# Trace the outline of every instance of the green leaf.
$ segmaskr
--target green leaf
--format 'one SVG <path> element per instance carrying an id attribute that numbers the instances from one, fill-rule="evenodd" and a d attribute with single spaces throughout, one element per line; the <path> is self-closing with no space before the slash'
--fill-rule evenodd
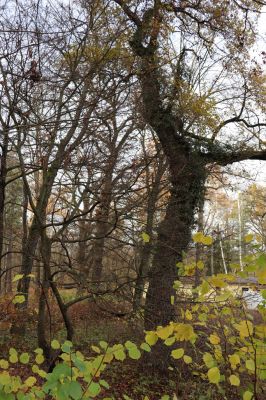
<path id="1" fill-rule="evenodd" d="M 266 267 L 266 254 L 262 254 L 257 258 L 256 263 L 260 268 L 262 268 Z"/>
<path id="2" fill-rule="evenodd" d="M 141 355 L 141 353 L 137 347 L 136 346 L 132 348 L 131 348 L 128 350 L 128 354 L 130 358 L 136 360 L 140 359 Z"/>
<path id="3" fill-rule="evenodd" d="M 254 372 L 255 370 L 255 363 L 253 359 L 250 359 L 246 360 L 246 368 L 250 371 Z"/>
<path id="4" fill-rule="evenodd" d="M 252 400 L 253 396 L 253 393 L 249 391 L 246 391 L 243 395 L 243 400 Z"/>
<path id="5" fill-rule="evenodd" d="M 28 364 L 28 363 L 30 359 L 29 354 L 27 353 L 22 353 L 19 358 L 19 361 L 23 364 Z"/>
<path id="6" fill-rule="evenodd" d="M 171 356 L 175 359 L 179 359 L 183 357 L 184 353 L 184 349 L 182 348 L 178 348 L 180 349 L 176 349 L 171 352 Z"/>
<path id="7" fill-rule="evenodd" d="M 212 368 L 212 367 L 216 366 L 216 362 L 213 357 L 210 353 L 206 352 L 203 356 L 203 360 L 205 364 L 208 368 Z"/>
<path id="8" fill-rule="evenodd" d="M 102 349 L 105 350 L 108 348 L 108 343 L 104 341 L 100 341 L 99 344 Z"/>
<path id="9" fill-rule="evenodd" d="M 185 363 L 188 364 L 192 363 L 192 361 L 193 361 L 191 357 L 187 355 L 186 356 L 185 354 L 183 358 Z"/>
<path id="10" fill-rule="evenodd" d="M 150 352 L 151 351 L 151 347 L 146 343 L 142 343 L 140 346 L 141 349 L 147 352 Z"/>
<path id="11" fill-rule="evenodd" d="M 66 353 L 70 353 L 71 351 L 71 347 L 73 347 L 73 345 L 71 341 L 66 340 L 61 347 L 62 351 Z"/>
<path id="12" fill-rule="evenodd" d="M 100 385 L 107 389 L 111 388 L 109 387 L 111 386 L 107 383 L 109 382 L 105 382 L 107 381 L 100 379 L 102 380 L 99 380 Z"/>
<path id="13" fill-rule="evenodd" d="M 120 361 L 124 361 L 126 357 L 124 350 L 124 349 L 123 345 L 119 344 L 121 345 L 114 345 L 113 348 L 113 353 L 116 360 Z"/>
<path id="14" fill-rule="evenodd" d="M 9 361 L 12 363 L 17 363 L 18 361 L 18 355 L 16 349 L 12 348 L 10 348 L 9 351 L 10 356 L 9 357 Z"/>
<path id="15" fill-rule="evenodd" d="M 43 349 L 41 348 L 37 348 L 33 351 L 37 354 L 43 354 Z"/>
<path id="16" fill-rule="evenodd" d="M 83 391 L 81 385 L 76 381 L 71 381 L 68 387 L 68 393 L 74 400 L 78 400 L 82 398 L 83 394 Z"/>
<path id="17" fill-rule="evenodd" d="M 95 397 L 100 393 L 101 389 L 100 385 L 98 383 L 94 382 L 92 382 L 89 387 L 88 389 L 91 396 L 94 397 Z"/>
<path id="18" fill-rule="evenodd" d="M 56 349 L 54 350 L 60 349 L 61 346 L 58 340 L 52 340 L 51 345 L 52 349 Z"/>

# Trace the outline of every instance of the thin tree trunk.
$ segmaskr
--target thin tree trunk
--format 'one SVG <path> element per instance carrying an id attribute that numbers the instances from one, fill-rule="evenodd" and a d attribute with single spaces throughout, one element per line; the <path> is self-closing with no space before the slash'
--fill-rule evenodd
<path id="1" fill-rule="evenodd" d="M 238 202 L 237 200 L 238 208 L 238 214 L 239 232 L 238 238 L 239 244 L 239 258 L 240 270 L 243 271 L 242 248 L 242 219 L 241 206 L 241 202 L 240 193 L 238 193 Z"/>
<path id="2" fill-rule="evenodd" d="M 1 152 L 0 157 L 0 293 L 2 289 L 1 285 L 2 259 L 4 239 L 4 226 L 5 204 L 5 196 L 6 184 L 7 168 L 7 164 L 8 142 L 8 133 L 6 132 L 2 132 L 3 136 L 3 143 L 2 141 L 0 152 Z"/>
<path id="3" fill-rule="evenodd" d="M 201 261 L 202 251 L 202 244 L 200 243 L 196 243 L 196 260 L 195 277 L 194 286 L 197 287 L 199 286 L 200 282 L 200 271 L 197 266 L 198 261 Z M 203 232 L 204 228 L 204 197 L 203 195 L 199 202 L 198 217 L 198 221 L 197 225 L 198 229 L 199 232 Z"/>
<path id="4" fill-rule="evenodd" d="M 7 249 L 8 253 L 6 257 L 6 263 L 5 282 L 5 289 L 4 287 L 5 293 L 10 294 L 12 291 L 12 272 L 11 272 L 13 256 L 12 250 L 13 246 L 12 245 L 13 237 L 13 233 L 12 226 L 9 235 L 9 241 Z"/>
<path id="5" fill-rule="evenodd" d="M 48 239 L 44 233 L 41 239 L 41 253 L 43 264 L 43 276 L 40 280 L 40 294 L 39 298 L 38 321 L 37 328 L 38 346 L 43 349 L 46 360 L 51 360 L 51 349 L 50 342 L 52 338 L 50 337 L 48 342 L 46 338 L 47 324 L 47 312 L 46 312 L 49 294 L 49 279 L 48 272 L 50 263 L 51 253 L 51 246 Z M 49 325 L 51 322 L 49 319 Z"/>
<path id="6" fill-rule="evenodd" d="M 153 186 L 149 194 L 147 206 L 147 217 L 145 231 L 149 236 L 150 239 L 148 243 L 144 243 L 141 250 L 139 267 L 138 269 L 138 273 L 135 285 L 135 289 L 133 301 L 133 311 L 136 312 L 139 310 L 143 296 L 144 289 L 147 278 L 146 277 L 149 271 L 152 254 L 153 233 L 154 225 L 154 220 L 156 212 L 156 205 L 160 191 L 160 187 L 161 179 L 165 170 L 165 158 L 161 155 L 159 162 L 158 168 Z"/>
<path id="7" fill-rule="evenodd" d="M 106 238 L 110 229 L 110 225 L 108 221 L 109 220 L 110 208 L 112 197 L 112 176 L 113 168 L 110 168 L 105 177 L 105 181 L 103 187 L 100 200 L 100 205 L 97 217 L 97 222 L 95 234 L 95 240 L 91 250 L 92 258 L 91 269 L 92 267 L 92 282 L 94 287 L 100 285 L 102 277 L 103 265 L 104 249 Z"/>
<path id="8" fill-rule="evenodd" d="M 48 343 L 46 336 L 46 310 L 48 306 L 47 302 L 48 300 L 48 290 L 50 286 L 55 297 L 64 322 L 67 333 L 67 339 L 71 341 L 73 337 L 74 332 L 72 324 L 68 316 L 67 309 L 64 304 L 56 285 L 53 281 L 50 267 L 51 251 L 52 242 L 47 236 L 45 232 L 43 232 L 41 240 L 41 253 L 43 261 L 44 277 L 41 289 L 41 293 L 39 301 L 38 333 L 38 344 L 44 351 L 47 361 L 51 358 L 52 353 L 50 343 L 51 337 Z"/>

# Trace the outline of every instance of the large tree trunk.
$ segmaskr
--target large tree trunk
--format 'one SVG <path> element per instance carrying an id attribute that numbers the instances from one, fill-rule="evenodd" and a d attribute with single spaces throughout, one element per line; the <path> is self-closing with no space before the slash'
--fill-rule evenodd
<path id="1" fill-rule="evenodd" d="M 23 247 L 21 274 L 23 274 L 23 278 L 19 282 L 17 290 L 25 296 L 25 302 L 18 306 L 21 308 L 25 308 L 28 304 L 28 297 L 30 281 L 30 277 L 28 275 L 33 271 L 34 260 L 39 239 L 40 239 L 44 228 L 46 217 L 46 209 L 50 196 L 55 178 L 60 165 L 60 156 L 56 159 L 49 169 L 43 172 L 43 182 L 40 188 L 40 192 L 38 198 L 37 203 L 34 210 L 34 214 L 31 226 L 29 227 L 26 241 Z M 24 190 L 27 190 L 26 182 L 24 179 Z M 27 198 L 26 193 L 24 193 L 25 203 Z M 24 227 L 24 236 L 26 231 Z"/>
<path id="2" fill-rule="evenodd" d="M 191 158 L 187 160 L 187 164 L 179 174 L 179 180 L 175 177 L 172 181 L 171 195 L 168 203 L 165 218 L 161 223 L 158 230 L 158 239 L 152 269 L 150 273 L 149 287 L 147 295 L 145 317 L 145 328 L 149 330 L 154 329 L 159 325 L 163 325 L 169 323 L 174 317 L 174 308 L 170 300 L 170 296 L 173 295 L 173 283 L 178 277 L 178 273 L 177 262 L 181 261 L 183 253 L 187 251 L 191 236 L 191 232 L 194 222 L 194 216 L 199 200 L 202 196 L 205 177 L 204 170 L 195 156 L 195 160 Z"/>
<path id="3" fill-rule="evenodd" d="M 177 262 L 181 261 L 183 253 L 187 251 L 191 236 L 191 232 L 194 222 L 194 216 L 199 201 L 203 193 L 205 177 L 205 171 L 200 159 L 196 154 L 191 154 L 184 160 L 184 153 L 180 155 L 177 154 L 177 159 L 183 159 L 183 166 L 176 164 L 176 169 L 170 167 L 172 188 L 170 198 L 167 207 L 165 218 L 161 223 L 158 230 L 158 237 L 153 264 L 149 278 L 149 286 L 147 294 L 145 312 L 145 330 L 154 330 L 160 325 L 165 325 L 174 320 L 177 306 L 171 302 L 171 296 L 174 296 L 173 284 L 178 277 L 178 273 Z M 168 365 L 170 349 L 159 342 L 153 349 L 149 357 L 149 361 L 153 366 L 160 370 L 166 370 Z"/>

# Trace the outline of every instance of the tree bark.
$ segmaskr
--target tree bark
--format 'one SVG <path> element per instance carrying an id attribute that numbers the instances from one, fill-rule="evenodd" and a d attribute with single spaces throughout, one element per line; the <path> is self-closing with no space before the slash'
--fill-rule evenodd
<path id="1" fill-rule="evenodd" d="M 114 164 L 112 165 L 108 165 L 106 173 L 104 180 L 103 187 L 100 198 L 100 206 L 98 211 L 96 228 L 95 237 L 96 237 L 91 251 L 92 257 L 92 261 L 91 265 L 92 271 L 92 282 L 94 286 L 100 285 L 102 277 L 104 249 L 106 238 L 110 229 L 109 218 L 110 208 L 112 197 L 112 179 Z"/>
<path id="2" fill-rule="evenodd" d="M 3 131 L 5 132 L 1 133 L 3 134 L 3 141 L 1 145 L 0 164 L 0 276 L 1 276 L 2 266 L 2 258 L 4 238 L 4 226 L 5 204 L 5 196 L 6 184 L 7 168 L 7 164 L 8 142 L 8 132 Z M 1 284 L 1 278 L 0 279 L 0 293 L 2 289 Z"/>
<path id="3" fill-rule="evenodd" d="M 48 237 L 43 231 L 41 241 L 41 252 L 43 263 L 43 270 L 44 278 L 42 283 L 41 292 L 39 300 L 38 329 L 37 328 L 38 335 L 38 343 L 39 347 L 43 348 L 45 356 L 47 360 L 51 359 L 52 351 L 50 346 L 51 336 L 49 342 L 47 341 L 46 336 L 46 310 L 48 306 L 48 290 L 50 286 L 55 297 L 64 322 L 67 334 L 67 340 L 72 340 L 74 332 L 72 324 L 68 316 L 67 309 L 54 282 L 52 277 L 50 263 L 51 255 L 51 251 L 52 241 Z"/>
<path id="4" fill-rule="evenodd" d="M 165 163 L 165 159 L 161 154 L 159 158 L 158 165 L 158 169 L 151 189 L 148 194 L 147 211 L 147 217 L 146 222 L 145 231 L 149 236 L 150 239 L 148 243 L 144 243 L 141 249 L 139 268 L 138 268 L 133 301 L 133 311 L 137 312 L 141 306 L 141 302 L 143 295 L 145 284 L 150 266 L 152 255 L 153 240 L 154 220 L 156 212 L 156 207 L 158 199 L 160 192 L 161 179 L 165 171 L 166 167 Z M 146 183 L 149 185 L 149 182 Z"/>

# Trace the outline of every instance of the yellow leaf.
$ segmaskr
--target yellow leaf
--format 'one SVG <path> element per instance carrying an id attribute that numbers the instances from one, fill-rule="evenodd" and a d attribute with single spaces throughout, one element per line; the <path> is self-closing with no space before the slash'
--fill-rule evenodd
<path id="1" fill-rule="evenodd" d="M 60 355 L 60 359 L 61 358 L 65 361 L 67 362 L 71 360 L 71 358 L 70 354 L 64 353 Z"/>
<path id="2" fill-rule="evenodd" d="M 43 355 L 41 354 L 37 354 L 35 358 L 35 362 L 40 365 L 41 364 L 45 361 L 43 360 L 45 360 Z"/>
<path id="3" fill-rule="evenodd" d="M 188 320 L 192 320 L 193 317 L 191 312 L 188 310 L 186 310 L 185 314 L 185 318 Z"/>
<path id="4" fill-rule="evenodd" d="M 16 295 L 13 300 L 12 299 L 13 304 L 20 304 L 24 302 L 25 302 L 25 296 L 23 295 Z"/>
<path id="5" fill-rule="evenodd" d="M 181 341 L 186 340 L 190 340 L 194 338 L 195 337 L 195 333 L 193 328 L 191 325 L 187 324 L 180 323 L 176 323 L 175 325 L 174 323 L 174 331 L 176 332 L 175 335 L 176 339 Z"/>
<path id="6" fill-rule="evenodd" d="M 164 344 L 168 346 L 170 346 L 175 343 L 176 340 L 174 336 L 173 336 L 171 337 L 170 337 L 164 341 Z"/>
<path id="7" fill-rule="evenodd" d="M 32 372 L 34 373 L 38 373 L 39 369 L 39 368 L 35 363 L 32 367 Z"/>
<path id="8" fill-rule="evenodd" d="M 211 344 L 216 345 L 220 343 L 220 339 L 216 334 L 212 334 L 209 336 L 209 340 Z"/>
<path id="9" fill-rule="evenodd" d="M 240 336 L 244 338 L 244 337 L 248 337 L 252 335 L 253 333 L 253 324 L 249 321 L 244 320 L 239 323 L 241 324 L 237 324 L 236 327 L 236 328 L 239 332 Z"/>
<path id="10" fill-rule="evenodd" d="M 47 372 L 41 369 L 38 370 L 38 375 L 43 378 L 46 378 L 47 376 Z"/>
<path id="11" fill-rule="evenodd" d="M 229 378 L 230 382 L 232 386 L 238 386 L 240 385 L 240 381 L 239 377 L 235 375 L 231 375 Z"/>
<path id="12" fill-rule="evenodd" d="M 243 395 L 243 400 L 252 400 L 253 398 L 253 393 L 249 391 L 246 391 Z"/>
<path id="13" fill-rule="evenodd" d="M 113 359 L 113 357 L 114 357 L 112 353 L 106 353 L 104 356 L 103 362 L 104 360 L 104 362 L 109 364 Z"/>
<path id="14" fill-rule="evenodd" d="M 91 348 L 93 351 L 99 354 L 101 353 L 101 349 L 100 351 L 99 347 L 92 345 Z"/>
<path id="15" fill-rule="evenodd" d="M 141 236 L 143 240 L 144 243 L 149 243 L 150 241 L 150 237 L 147 233 L 143 232 L 142 232 Z"/>
<path id="16" fill-rule="evenodd" d="M 17 274 L 17 276 L 16 274 L 12 280 L 12 282 L 15 282 L 22 279 L 24 275 L 25 274 Z"/>
<path id="17" fill-rule="evenodd" d="M 201 243 L 204 238 L 204 236 L 202 232 L 199 232 L 195 233 L 192 237 L 194 242 L 197 243 Z"/>
<path id="18" fill-rule="evenodd" d="M 18 355 L 17 350 L 12 347 L 9 350 L 9 361 L 13 364 L 17 363 L 18 361 Z"/>
<path id="19" fill-rule="evenodd" d="M 35 377 L 31 376 L 29 377 L 28 377 L 24 383 L 26 386 L 31 387 L 35 384 L 37 380 L 36 379 Z"/>
<path id="20" fill-rule="evenodd" d="M 184 354 L 184 349 L 182 348 L 178 348 L 180 349 L 173 350 L 171 353 L 171 354 L 174 359 L 178 359 L 182 358 Z"/>
<path id="21" fill-rule="evenodd" d="M 183 358 L 185 363 L 188 364 L 192 363 L 192 358 L 190 356 L 184 355 L 184 357 Z"/>
<path id="22" fill-rule="evenodd" d="M 263 269 L 258 270 L 256 274 L 257 275 L 258 283 L 262 284 L 266 284 L 266 268 L 261 268 Z"/>
<path id="23" fill-rule="evenodd" d="M 254 238 L 254 235 L 252 234 L 248 234 L 244 236 L 244 240 L 246 243 L 250 243 Z"/>
<path id="24" fill-rule="evenodd" d="M 202 243 L 205 245 L 209 245 L 207 246 L 212 245 L 213 241 L 211 237 L 209 236 L 205 236 L 202 241 Z"/>
<path id="25" fill-rule="evenodd" d="M 0 362 L 0 368 L 4 369 L 8 369 L 9 365 L 8 361 L 7 361 L 3 359 L 1 359 Z"/>
<path id="26" fill-rule="evenodd" d="M 147 343 L 151 346 L 155 345 L 158 339 L 158 337 L 156 333 L 152 331 L 150 331 L 146 333 L 145 339 L 146 343 Z"/>
<path id="27" fill-rule="evenodd" d="M 229 361 L 233 370 L 234 369 L 236 368 L 236 365 L 240 364 L 240 358 L 238 354 L 231 354 L 233 355 L 229 355 Z"/>
<path id="28" fill-rule="evenodd" d="M 217 345 L 216 344 L 216 348 L 214 352 L 214 355 L 217 361 L 219 361 L 223 360 L 223 354 L 221 348 L 221 346 Z"/>
<path id="29" fill-rule="evenodd" d="M 204 268 L 204 263 L 202 261 L 198 261 L 197 264 L 197 268 L 201 270 L 205 269 Z"/>
<path id="30" fill-rule="evenodd" d="M 204 281 L 201 285 L 200 288 L 200 294 L 203 296 L 209 292 L 211 288 L 210 287 L 209 283 L 205 280 Z"/>
<path id="31" fill-rule="evenodd" d="M 172 336 L 173 330 L 173 325 L 168 325 L 168 326 L 161 328 L 157 329 L 156 334 L 157 332 L 157 336 L 163 340 L 166 340 L 171 334 Z"/>
<path id="32" fill-rule="evenodd" d="M 212 367 L 214 368 L 209 369 L 208 374 L 207 372 L 208 378 L 210 383 L 214 383 L 215 384 L 219 383 L 220 379 L 220 372 L 218 368 L 216 367 Z"/>
<path id="33" fill-rule="evenodd" d="M 56 349 L 54 350 L 59 349 L 60 349 L 61 346 L 60 345 L 59 341 L 55 340 L 52 340 L 51 345 L 52 349 Z"/>
<path id="34" fill-rule="evenodd" d="M 218 288 L 222 288 L 226 286 L 225 280 L 222 277 L 218 276 L 211 276 L 213 277 L 209 278 L 209 283 L 214 287 Z"/>

